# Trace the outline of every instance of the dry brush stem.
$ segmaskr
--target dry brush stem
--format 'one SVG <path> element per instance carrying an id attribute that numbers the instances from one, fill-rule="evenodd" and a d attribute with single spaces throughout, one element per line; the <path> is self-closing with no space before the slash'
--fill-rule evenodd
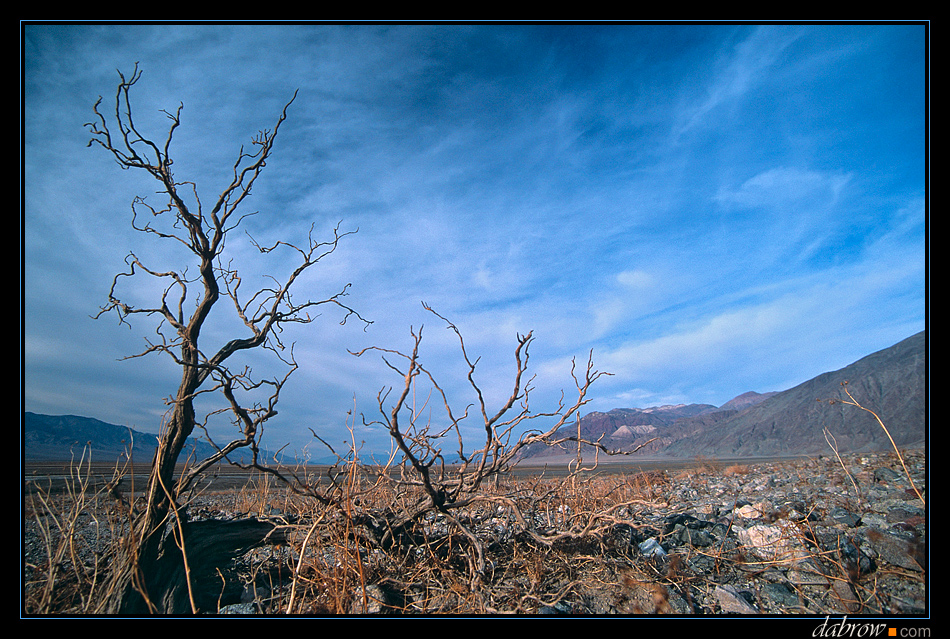
<path id="1" fill-rule="evenodd" d="M 52 495 L 39 487 L 30 498 L 37 529 L 43 542 L 46 558 L 45 566 L 31 566 L 41 577 L 42 587 L 32 593 L 27 605 L 39 612 L 48 612 L 52 607 L 57 588 L 66 577 L 62 574 L 67 563 L 72 568 L 71 575 L 80 586 L 87 580 L 77 550 L 76 532 L 79 518 L 88 512 L 89 505 L 85 495 L 89 482 L 88 467 L 83 471 L 83 461 L 88 461 L 86 449 L 78 464 L 70 464 L 71 473 L 66 483 L 68 498 L 60 500 L 65 505 L 57 506 Z"/>
<path id="2" fill-rule="evenodd" d="M 872 415 L 884 431 L 888 438 L 898 458 L 908 480 L 912 488 L 923 505 L 926 506 L 926 501 L 922 494 L 914 482 L 904 460 L 903 456 L 900 451 L 890 432 L 877 413 L 859 403 L 853 396 L 848 388 L 848 381 L 841 382 L 844 393 L 848 396 L 848 400 L 837 399 L 828 400 L 829 404 L 840 403 L 854 406 Z"/>
<path id="3" fill-rule="evenodd" d="M 599 452 L 615 454 L 598 441 L 585 440 L 579 434 L 562 436 L 570 420 L 578 417 L 593 383 L 607 373 L 595 370 L 591 356 L 580 371 L 575 360 L 571 372 L 576 388 L 576 400 L 566 404 L 563 394 L 554 410 L 536 413 L 530 406 L 533 379 L 528 372 L 533 334 L 517 335 L 511 391 L 497 408 L 490 407 L 475 375 L 479 359 L 471 359 L 459 328 L 423 302 L 423 308 L 441 320 L 456 335 L 461 356 L 467 368 L 466 381 L 474 399 L 461 411 L 454 409 L 448 395 L 434 373 L 423 365 L 420 351 L 424 331 L 411 329 L 412 349 L 408 352 L 371 346 L 352 354 L 359 357 L 369 352 L 379 352 L 386 366 L 398 374 L 403 383 L 398 388 L 383 388 L 376 397 L 380 418 L 372 422 L 363 417 L 364 426 L 382 425 L 388 432 L 400 459 L 393 457 L 381 472 L 393 477 L 396 492 L 421 491 L 421 497 L 398 506 L 382 540 L 392 544 L 399 535 L 413 527 L 426 513 L 436 512 L 469 543 L 472 585 L 486 573 L 485 542 L 470 514 L 473 508 L 493 512 L 538 543 L 549 548 L 563 540 L 595 536 L 618 520 L 613 511 L 596 504 L 575 504 L 569 517 L 563 517 L 558 525 L 539 528 L 533 516 L 544 509 L 552 493 L 562 493 L 567 481 L 574 483 L 582 471 L 595 469 L 573 465 L 567 479 L 547 495 L 504 490 L 498 484 L 515 466 L 523 449 L 532 445 L 562 446 L 568 442 L 592 446 Z M 476 422 L 481 433 L 479 445 L 468 453 L 462 432 L 465 420 Z M 449 464 L 442 446 L 446 440 L 454 442 L 457 464 Z M 417 382 L 429 389 L 420 409 L 414 402 Z M 433 419 L 428 407 L 434 401 L 441 404 L 443 419 Z M 543 419 L 550 422 L 543 430 L 530 427 Z"/>
<path id="4" fill-rule="evenodd" d="M 860 491 L 852 475 L 841 458 L 836 439 L 833 435 L 827 428 L 823 428 L 823 431 L 826 441 L 833 451 L 839 464 L 851 483 L 856 495 L 860 495 Z"/>
<path id="5" fill-rule="evenodd" d="M 119 462 L 113 471 L 112 479 L 97 486 L 93 480 L 91 455 L 87 445 L 79 460 L 70 461 L 64 490 L 59 494 L 38 484 L 33 485 L 28 500 L 35 530 L 42 545 L 39 561 L 34 563 L 33 555 L 24 565 L 31 577 L 26 578 L 23 605 L 28 614 L 95 613 L 99 604 L 109 594 L 108 567 L 103 547 L 129 544 L 128 523 L 130 519 L 130 506 L 116 488 L 129 471 L 128 460 Z"/>

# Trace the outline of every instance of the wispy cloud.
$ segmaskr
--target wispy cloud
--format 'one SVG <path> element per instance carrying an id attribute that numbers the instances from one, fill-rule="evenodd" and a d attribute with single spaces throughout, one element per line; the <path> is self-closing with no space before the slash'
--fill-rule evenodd
<path id="1" fill-rule="evenodd" d="M 786 27 L 761 26 L 750 31 L 740 30 L 734 35 L 735 41 L 726 40 L 714 54 L 711 61 L 704 61 L 696 76 L 702 79 L 692 88 L 695 92 L 684 106 L 680 123 L 675 130 L 678 136 L 703 123 L 710 124 L 707 117 L 716 109 L 725 108 L 743 98 L 759 84 L 766 82 L 777 74 L 784 54 L 796 41 L 805 36 L 806 28 L 798 26 Z M 718 118 L 711 123 L 716 126 Z"/>
<path id="2" fill-rule="evenodd" d="M 850 180 L 848 175 L 827 174 L 818 171 L 781 167 L 767 170 L 750 178 L 733 190 L 723 188 L 717 196 L 717 200 L 725 205 L 733 205 L 745 208 L 767 208 L 780 212 L 789 212 L 791 206 L 799 207 L 803 205 L 812 208 L 817 204 L 824 207 L 830 207 L 836 203 L 842 190 Z"/>
<path id="3" fill-rule="evenodd" d="M 173 365 L 153 359 L 117 361 L 140 348 L 154 327 L 91 320 L 129 250 L 168 269 L 182 263 L 180 252 L 130 231 L 129 202 L 156 189 L 91 148 L 83 125 L 98 94 L 111 99 L 118 75 L 137 61 L 145 72 L 132 97 L 142 129 L 163 138 L 169 123 L 160 110 L 184 104 L 182 125 L 175 135 L 176 176 L 195 181 L 205 202 L 223 188 L 238 150 L 260 129 L 273 127 L 281 108 L 298 89 L 273 156 L 250 201 L 244 229 L 260 243 L 328 236 L 334 226 L 358 231 L 300 283 L 298 296 L 324 297 L 351 283 L 346 300 L 374 323 L 365 331 L 331 313 L 287 336 L 302 367 L 288 386 L 272 434 L 302 443 L 313 425 L 344 435 L 348 410 L 372 412 L 378 390 L 397 381 L 379 360 L 347 353 L 369 345 L 406 349 L 410 327 L 425 325 L 424 353 L 451 393 L 465 401 L 466 384 L 454 335 L 420 305 L 425 300 L 460 327 L 491 398 L 507 396 L 516 334 L 535 330 L 532 360 L 538 402 L 556 402 L 560 388 L 571 388 L 571 357 L 584 362 L 592 350 L 597 368 L 615 373 L 599 382 L 592 409 L 686 400 L 720 404 L 747 390 L 775 390 L 849 362 L 925 327 L 924 53 L 922 28 L 882 25 L 707 25 L 387 25 L 34 25 L 24 32 L 24 392 L 27 411 L 78 413 L 152 430 L 177 377 Z M 284 276 L 294 265 L 292 251 L 261 258 L 241 233 L 227 247 L 248 276 Z M 233 336 L 233 322 L 209 326 L 209 343 Z M 151 284 L 141 280 L 125 292 L 147 298 Z"/>

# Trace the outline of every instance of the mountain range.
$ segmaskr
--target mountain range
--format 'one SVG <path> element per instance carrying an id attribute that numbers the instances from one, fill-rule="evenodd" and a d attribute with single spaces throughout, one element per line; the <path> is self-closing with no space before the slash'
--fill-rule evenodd
<path id="1" fill-rule="evenodd" d="M 93 418 L 70 415 L 55 416 L 24 412 L 22 436 L 24 459 L 28 461 L 60 461 L 79 460 L 84 454 L 91 457 L 92 461 L 112 462 L 130 455 L 133 462 L 149 463 L 154 456 L 158 442 L 157 435 L 107 423 Z M 192 437 L 182 454 L 181 461 L 191 455 L 200 460 L 209 457 L 215 450 L 207 441 Z M 246 450 L 240 450 L 229 456 L 234 461 L 246 461 L 251 458 Z"/>
<path id="2" fill-rule="evenodd" d="M 716 458 L 766 457 L 832 453 L 824 429 L 832 435 L 840 452 L 866 452 L 891 449 L 890 440 L 873 415 L 858 407 L 840 402 L 848 399 L 842 386 L 845 381 L 856 402 L 878 414 L 899 447 L 923 446 L 926 440 L 927 420 L 927 357 L 926 332 L 920 332 L 890 347 L 867 356 L 840 370 L 825 373 L 785 391 L 764 393 L 747 392 L 718 407 L 706 404 L 690 404 L 644 408 L 623 408 L 587 414 L 576 424 L 563 427 L 559 436 L 575 436 L 579 426 L 581 439 L 600 442 L 610 450 L 631 451 L 643 445 L 639 451 L 623 458 L 689 458 L 699 456 Z M 555 462 L 576 454 L 576 448 L 560 449 L 537 444 L 525 450 L 524 459 Z M 585 459 L 593 456 L 593 447 L 584 452 Z"/>
<path id="3" fill-rule="evenodd" d="M 644 445 L 632 458 L 731 458 L 832 453 L 823 431 L 831 432 L 840 452 L 868 452 L 892 448 L 887 435 L 870 413 L 839 401 L 845 398 L 842 382 L 861 405 L 878 413 L 898 447 L 924 446 L 927 428 L 927 335 L 923 331 L 892 346 L 865 357 L 840 370 L 825 373 L 782 392 L 746 392 L 718 407 L 707 404 L 686 404 L 641 408 L 619 408 L 604 412 L 590 412 L 577 423 L 565 426 L 559 436 L 575 436 L 579 426 L 583 440 L 599 441 L 610 450 L 629 451 Z M 134 461 L 151 461 L 157 444 L 157 435 L 139 432 L 86 417 L 41 415 L 28 412 L 23 414 L 22 445 L 26 461 L 78 459 L 88 441 L 95 461 L 111 461 L 125 455 L 131 442 Z M 537 445 L 524 450 L 521 459 L 548 463 L 567 459 L 577 451 Z M 212 453 L 211 445 L 194 438 L 188 450 L 201 460 Z M 586 460 L 594 456 L 592 449 L 583 453 Z"/>

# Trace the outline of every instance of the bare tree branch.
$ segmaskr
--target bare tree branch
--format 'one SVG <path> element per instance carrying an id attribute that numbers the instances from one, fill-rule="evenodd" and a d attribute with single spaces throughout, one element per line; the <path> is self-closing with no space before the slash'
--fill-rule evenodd
<path id="1" fill-rule="evenodd" d="M 227 237 L 249 216 L 239 212 L 272 154 L 277 134 L 297 93 L 285 104 L 273 129 L 258 131 L 248 152 L 242 146 L 232 167 L 230 182 L 220 193 L 206 215 L 195 182 L 175 179 L 170 147 L 181 121 L 182 104 L 174 112 L 164 111 L 170 123 L 163 142 L 155 142 L 140 131 L 133 118 L 130 91 L 142 76 L 137 64 L 130 78 L 119 73 L 114 112 L 107 118 L 101 96 L 93 108 L 96 118 L 86 125 L 91 133 L 90 146 L 97 145 L 109 152 L 122 169 L 142 170 L 157 181 L 165 204 L 155 207 L 142 196 L 132 199 L 132 228 L 143 233 L 182 244 L 191 254 L 193 261 L 180 270 L 154 270 L 132 252 L 126 259 L 128 270 L 115 275 L 106 303 L 94 317 L 116 312 L 120 323 L 128 326 L 131 316 L 157 317 L 156 335 L 136 357 L 159 353 L 169 356 L 182 372 L 177 392 L 171 399 L 147 487 L 146 508 L 135 524 L 140 543 L 116 578 L 121 582 L 111 611 L 135 611 L 153 599 L 148 590 L 161 588 L 153 572 L 163 541 L 164 523 L 178 496 L 200 473 L 241 447 L 250 449 L 253 467 L 284 477 L 259 460 L 259 443 L 265 421 L 275 416 L 280 392 L 297 365 L 290 347 L 283 343 L 281 333 L 286 325 L 312 323 L 319 307 L 336 307 L 344 313 L 341 325 L 353 316 L 365 325 L 371 323 L 342 301 L 351 285 L 324 299 L 297 301 L 290 292 L 302 274 L 338 249 L 339 241 L 357 231 L 341 232 L 338 224 L 328 242 L 315 241 L 313 226 L 303 247 L 282 240 L 266 248 L 250 240 L 264 256 L 280 248 L 298 254 L 298 265 L 282 280 L 251 293 L 247 301 L 241 302 L 241 277 L 237 267 L 223 256 Z M 210 416 L 228 412 L 241 435 L 192 467 L 179 481 L 176 492 L 164 490 L 175 485 L 173 475 L 178 457 L 199 421 L 194 410 L 196 397 L 214 393 L 221 395 L 225 406 L 213 410 L 199 423 L 204 429 Z M 234 310 L 247 332 L 206 353 L 201 347 L 201 334 L 223 292 L 233 302 Z M 230 369 L 229 362 L 238 353 L 258 348 L 271 351 L 287 370 L 280 378 L 254 380 L 249 369 Z M 167 283 L 156 304 L 137 306 L 123 299 L 118 287 L 127 278 L 150 277 Z M 268 397 L 261 401 L 251 400 L 262 393 Z M 189 267 L 198 270 L 189 276 Z"/>
<path id="2" fill-rule="evenodd" d="M 466 521 L 452 514 L 481 502 L 492 504 L 507 511 L 518 526 L 538 543 L 549 544 L 571 536 L 581 537 L 604 529 L 616 518 L 605 512 L 590 512 L 569 530 L 550 533 L 537 529 L 523 512 L 524 506 L 533 510 L 542 498 L 525 500 L 486 489 L 489 480 L 496 482 L 511 471 L 525 447 L 535 445 L 561 446 L 568 442 L 592 446 L 606 455 L 629 454 L 611 450 L 598 441 L 588 441 L 578 435 L 564 435 L 566 424 L 579 417 L 580 410 L 589 401 L 588 394 L 592 385 L 607 373 L 595 369 L 591 352 L 583 371 L 578 371 L 576 361 L 572 363 L 572 374 L 577 392 L 576 399 L 570 404 L 565 403 L 563 395 L 553 411 L 535 412 L 529 404 L 533 377 L 528 376 L 529 350 L 534 334 L 516 335 L 512 391 L 497 409 L 490 408 L 475 375 L 478 359 L 471 359 L 460 329 L 423 302 L 424 308 L 444 322 L 458 337 L 461 355 L 468 368 L 465 379 L 476 400 L 461 412 L 453 410 L 447 394 L 432 372 L 421 364 L 422 329 L 410 330 L 413 348 L 408 352 L 370 346 L 352 354 L 359 357 L 371 352 L 379 353 L 385 365 L 399 375 L 403 381 L 397 388 L 382 388 L 376 397 L 380 418 L 374 422 L 363 418 L 365 426 L 379 425 L 386 428 L 402 459 L 377 472 L 389 474 L 394 464 L 399 476 L 393 479 L 397 486 L 421 488 L 425 499 L 395 510 L 384 538 L 392 539 L 430 510 L 439 511 L 467 539 L 473 550 L 473 581 L 485 569 L 483 542 Z M 468 418 L 479 419 L 483 436 L 479 449 L 466 455 L 461 425 Z M 421 378 L 429 388 L 421 410 L 408 404 L 408 399 Z M 449 465 L 442 447 L 450 432 L 456 438 L 458 465 Z M 423 418 L 433 397 L 441 399 L 445 420 Z M 549 421 L 543 430 L 529 428 L 536 420 Z M 583 469 L 577 464 L 571 477 Z"/>

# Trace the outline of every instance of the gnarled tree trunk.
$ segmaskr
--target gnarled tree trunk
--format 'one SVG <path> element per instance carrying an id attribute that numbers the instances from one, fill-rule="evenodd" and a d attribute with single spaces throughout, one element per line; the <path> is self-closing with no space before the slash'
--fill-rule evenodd
<path id="1" fill-rule="evenodd" d="M 92 134 L 90 145 L 97 144 L 111 153 L 122 168 L 144 171 L 157 181 L 168 203 L 157 209 L 139 196 L 132 201 L 132 227 L 161 241 L 171 240 L 189 250 L 199 276 L 189 275 L 189 264 L 177 270 L 162 271 L 149 268 L 132 252 L 125 260 L 130 270 L 115 275 L 107 304 L 96 317 L 115 311 L 123 324 L 131 316 L 158 317 L 157 339 L 135 358 L 158 352 L 170 357 L 182 371 L 181 380 L 162 431 L 146 489 L 143 508 L 133 516 L 128 541 L 115 549 L 111 595 L 104 604 L 104 612 L 122 614 L 186 612 L 195 605 L 183 608 L 180 594 L 189 542 L 206 549 L 208 542 L 193 524 L 184 523 L 177 496 L 197 474 L 226 457 L 234 449 L 247 446 L 252 454 L 251 467 L 268 470 L 258 462 L 258 446 L 262 423 L 274 416 L 281 388 L 298 366 L 278 336 L 284 324 L 312 322 L 311 308 L 333 304 L 345 312 L 341 325 L 352 315 L 368 324 L 360 315 L 340 301 L 350 286 L 323 300 L 292 301 L 290 289 L 300 274 L 333 252 L 344 235 L 334 228 L 332 241 L 315 242 L 311 234 L 303 247 L 281 241 L 267 248 L 252 242 L 262 255 L 287 249 L 299 255 L 299 265 L 280 283 L 259 290 L 242 300 L 239 270 L 223 257 L 226 237 L 238 228 L 244 216 L 237 212 L 270 157 L 278 130 L 294 97 L 286 104 L 273 131 L 262 131 L 253 139 L 254 152 L 240 151 L 233 167 L 232 179 L 208 210 L 203 208 L 194 182 L 175 180 L 169 150 L 181 111 L 165 112 L 171 123 L 165 142 L 159 145 L 138 132 L 133 121 L 128 92 L 141 76 L 137 66 L 130 80 L 120 74 L 114 112 L 107 119 L 99 109 L 102 99 L 95 104 L 96 121 L 87 124 Z M 208 413 L 230 412 L 240 436 L 194 466 L 176 485 L 174 473 L 181 451 L 199 423 L 193 401 L 199 393 L 221 392 L 225 407 Z M 231 298 L 232 310 L 247 332 L 215 349 L 200 350 L 198 337 L 221 295 Z M 271 351 L 287 370 L 282 379 L 254 380 L 249 369 L 229 369 L 230 357 L 256 347 Z M 117 291 L 121 278 L 144 275 L 163 281 L 164 292 L 153 306 L 137 307 L 121 300 Z M 271 390 L 266 401 L 253 400 L 253 407 L 243 406 L 240 392 L 259 393 L 262 388 Z M 200 552 L 201 559 L 220 559 L 236 549 L 221 548 L 224 553 Z M 250 524 L 241 540 L 250 543 L 260 531 Z M 183 553 L 172 532 L 185 533 Z M 189 294 L 188 287 L 196 283 L 203 288 L 199 295 Z"/>

